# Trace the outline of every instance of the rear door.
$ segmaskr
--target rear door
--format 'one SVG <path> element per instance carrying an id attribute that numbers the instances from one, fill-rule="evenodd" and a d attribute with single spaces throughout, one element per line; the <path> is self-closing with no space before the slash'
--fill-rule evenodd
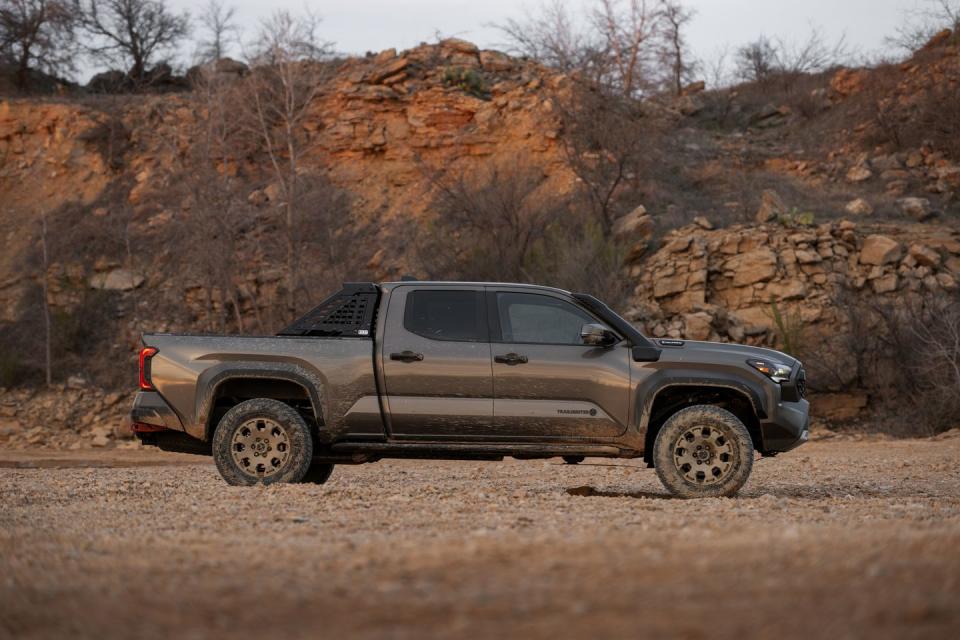
<path id="1" fill-rule="evenodd" d="M 485 295 L 483 286 L 453 286 L 449 287 L 405 285 L 394 288 L 390 296 L 381 345 L 381 359 L 384 376 L 386 409 L 390 419 L 391 436 L 400 439 L 427 439 L 488 435 L 492 424 L 493 394 L 490 347 Z"/>
<path id="2" fill-rule="evenodd" d="M 625 433 L 629 419 L 630 371 L 629 347 L 622 341 L 610 347 L 585 346 L 580 339 L 580 328 L 587 323 L 605 324 L 561 294 L 519 289 L 490 289 L 487 305 L 490 310 L 492 365 L 494 388 L 494 410 L 493 433 L 513 439 L 534 439 L 607 440 Z"/>

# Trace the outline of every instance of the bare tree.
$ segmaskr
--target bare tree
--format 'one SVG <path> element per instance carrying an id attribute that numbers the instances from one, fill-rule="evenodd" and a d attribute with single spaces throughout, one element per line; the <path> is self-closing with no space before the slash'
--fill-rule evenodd
<path id="1" fill-rule="evenodd" d="M 764 36 L 760 36 L 758 39 L 739 48 L 736 53 L 735 64 L 737 76 L 742 80 L 752 82 L 759 82 L 767 79 L 778 67 L 777 51 L 775 45 Z"/>
<path id="2" fill-rule="evenodd" d="M 677 0 L 661 0 L 659 7 L 659 13 L 662 32 L 661 36 L 662 40 L 660 55 L 663 65 L 669 70 L 669 87 L 674 94 L 679 95 L 682 91 L 684 84 L 689 81 L 695 67 L 685 36 L 685 29 L 695 15 L 695 11 L 685 7 Z"/>
<path id="3" fill-rule="evenodd" d="M 650 0 L 601 0 L 591 16 L 595 29 L 602 35 L 604 47 L 610 63 L 609 68 L 605 70 L 605 84 L 615 88 L 624 96 L 632 97 L 641 95 L 653 86 L 650 66 L 655 59 L 660 25 L 660 15 Z"/>
<path id="4" fill-rule="evenodd" d="M 581 71 L 588 67 L 601 48 L 596 38 L 580 29 L 575 24 L 575 17 L 571 15 L 563 0 L 554 0 L 541 6 L 536 14 L 527 11 L 524 21 L 510 19 L 498 27 L 507 38 L 506 48 L 515 54 L 533 59 L 564 72 Z"/>
<path id="5" fill-rule="evenodd" d="M 31 69 L 38 69 L 53 75 L 59 75 L 73 71 L 76 40 L 76 13 L 68 0 L 0 0 L 0 58 L 8 58 L 17 68 L 17 86 L 22 89 L 28 88 Z"/>
<path id="6" fill-rule="evenodd" d="M 420 261 L 430 277 L 522 281 L 530 280 L 527 270 L 533 251 L 549 226 L 559 218 L 567 203 L 545 187 L 546 178 L 543 169 L 524 156 L 503 162 L 492 162 L 480 171 L 451 175 L 425 170 L 426 176 L 434 189 L 433 208 L 437 215 L 427 229 L 418 231 Z"/>
<path id="7" fill-rule="evenodd" d="M 171 12 L 161 0 L 87 0 L 83 16 L 83 24 L 91 39 L 87 47 L 92 56 L 109 64 L 124 63 L 129 75 L 135 82 L 141 82 L 146 78 L 147 72 L 158 56 L 172 51 L 179 42 L 189 34 L 189 19 L 186 13 L 176 14 Z"/>
<path id="8" fill-rule="evenodd" d="M 304 288 L 301 270 L 305 221 L 308 215 L 305 202 L 313 195 L 310 191 L 320 188 L 321 182 L 308 182 L 302 171 L 301 160 L 313 145 L 303 126 L 313 104 L 331 76 L 331 67 L 322 60 L 329 56 L 330 45 L 319 40 L 316 36 L 318 21 L 312 14 L 299 17 L 280 10 L 262 23 L 253 58 L 255 65 L 245 85 L 247 93 L 245 125 L 259 142 L 259 146 L 268 158 L 272 177 L 279 190 L 279 209 L 282 213 L 285 236 L 286 288 L 286 312 L 292 316 L 297 308 L 297 296 Z"/>
<path id="9" fill-rule="evenodd" d="M 49 267 L 48 242 L 47 241 L 48 231 L 46 211 L 41 208 L 41 233 L 40 237 L 41 251 L 42 285 L 42 309 L 44 321 L 45 339 L 45 380 L 48 387 L 52 385 L 52 334 L 49 295 L 48 273 Z"/>
<path id="10" fill-rule="evenodd" d="M 236 7 L 226 5 L 222 0 L 208 0 L 198 18 L 201 28 L 205 32 L 204 39 L 200 41 L 199 56 L 203 62 L 215 61 L 225 57 L 239 34 L 239 30 L 236 20 Z"/>

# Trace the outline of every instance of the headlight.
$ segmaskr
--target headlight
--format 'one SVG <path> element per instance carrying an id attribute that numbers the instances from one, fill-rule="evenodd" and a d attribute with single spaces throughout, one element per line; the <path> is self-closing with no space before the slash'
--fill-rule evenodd
<path id="1" fill-rule="evenodd" d="M 781 363 L 770 360 L 747 360 L 748 364 L 762 373 L 774 381 L 780 383 L 788 381 L 792 371 L 792 367 Z"/>

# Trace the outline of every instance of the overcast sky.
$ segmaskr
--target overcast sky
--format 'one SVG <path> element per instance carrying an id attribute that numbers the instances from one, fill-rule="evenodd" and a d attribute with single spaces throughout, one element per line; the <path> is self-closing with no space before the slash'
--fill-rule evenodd
<path id="1" fill-rule="evenodd" d="M 338 51 L 358 54 L 395 47 L 399 50 L 415 46 L 424 41 L 432 41 L 437 33 L 469 39 L 484 48 L 493 48 L 504 40 L 493 25 L 512 17 L 521 18 L 525 7 L 536 8 L 539 0 L 300 0 L 235 0 L 232 4 L 236 7 L 241 25 L 251 33 L 260 19 L 277 8 L 286 8 L 296 12 L 307 6 L 322 19 L 322 38 L 335 42 Z M 819 26 L 831 40 L 845 35 L 848 43 L 864 54 L 874 53 L 884 48 L 884 38 L 892 34 L 903 19 L 904 12 L 917 7 L 923 0 L 687 0 L 686 4 L 698 12 L 688 31 L 690 43 L 698 58 L 709 59 L 727 43 L 732 48 L 756 38 L 760 34 L 792 40 L 801 40 L 813 24 Z M 167 0 L 172 6 L 196 13 L 204 0 Z M 573 11 L 579 11 L 592 0 L 567 0 Z"/>

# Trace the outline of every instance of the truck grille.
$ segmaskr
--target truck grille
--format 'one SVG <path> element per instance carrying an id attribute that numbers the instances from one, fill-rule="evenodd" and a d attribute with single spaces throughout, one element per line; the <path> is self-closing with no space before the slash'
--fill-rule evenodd
<path id="1" fill-rule="evenodd" d="M 804 369 L 801 369 L 798 375 L 796 383 L 796 388 L 800 398 L 806 397 L 806 374 Z"/>

